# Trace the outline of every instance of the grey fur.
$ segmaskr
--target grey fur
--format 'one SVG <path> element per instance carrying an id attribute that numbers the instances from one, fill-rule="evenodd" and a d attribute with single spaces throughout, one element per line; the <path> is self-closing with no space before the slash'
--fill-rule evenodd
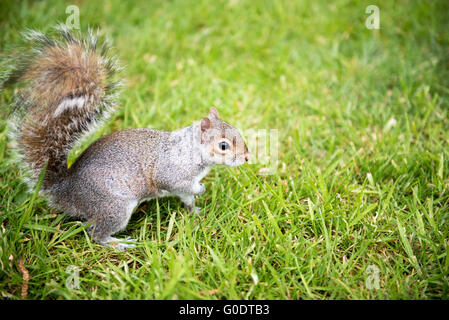
<path id="1" fill-rule="evenodd" d="M 53 141 L 50 149 L 57 156 L 40 158 L 33 156 L 34 163 L 27 163 L 27 157 L 20 159 L 20 163 L 26 163 L 32 173 L 31 177 L 36 177 L 45 161 L 56 161 L 48 164 L 56 168 L 50 177 L 48 174 L 44 180 L 43 194 L 48 197 L 52 206 L 89 223 L 91 235 L 96 242 L 122 250 L 134 246 L 130 244 L 118 244 L 120 240 L 110 236 L 125 229 L 136 206 L 143 201 L 166 196 L 178 196 L 191 212 L 198 212 L 199 208 L 195 206 L 195 196 L 205 192 L 205 187 L 200 181 L 209 171 L 212 166 L 219 164 L 237 167 L 248 160 L 248 150 L 238 130 L 221 120 L 216 109 L 211 108 L 209 115 L 190 126 L 171 132 L 143 128 L 120 131 L 102 137 L 89 146 L 70 168 L 66 168 L 66 158 L 69 151 L 108 114 L 114 110 L 112 106 L 116 96 L 113 90 L 115 83 L 109 79 L 116 70 L 116 57 L 104 57 L 103 48 L 97 59 L 107 71 L 107 82 L 111 84 L 101 96 L 94 92 L 90 95 L 81 96 L 73 95 L 57 97 L 45 108 L 35 109 L 26 107 L 27 98 L 44 94 L 52 87 L 46 72 L 39 73 L 38 84 L 26 89 L 23 97 L 18 97 L 17 102 L 26 115 L 32 119 L 37 112 L 42 120 L 38 129 L 51 135 L 39 144 L 33 140 L 29 143 L 20 135 L 33 121 L 23 121 L 21 116 L 14 115 L 15 137 L 19 145 L 32 155 L 41 153 L 35 151 L 45 150 L 48 146 L 45 141 Z M 73 48 L 83 48 L 83 53 L 95 52 L 97 45 L 97 39 L 89 32 L 88 39 L 82 41 L 63 29 L 60 30 L 67 45 L 62 57 L 57 56 L 66 63 L 68 57 L 73 60 L 71 52 Z M 61 42 L 37 32 L 29 31 L 26 36 L 38 43 L 33 50 L 41 59 L 52 46 L 62 47 Z M 61 140 L 70 142 L 60 146 L 56 143 L 61 137 L 61 131 L 69 135 Z M 72 92 L 84 92 L 86 87 L 67 88 Z M 88 84 L 89 89 L 98 87 L 100 93 L 102 86 L 98 83 Z M 35 92 L 45 87 L 44 93 Z M 70 116 L 70 121 L 58 121 L 64 119 Z M 33 58 L 26 64 L 32 66 Z M 27 74 L 26 66 L 21 72 Z M 54 82 L 56 75 L 50 74 Z"/>
<path id="2" fill-rule="evenodd" d="M 194 206 L 194 196 L 205 192 L 204 185 L 199 182 L 214 164 L 221 164 L 222 158 L 211 154 L 210 150 L 215 141 L 200 144 L 201 134 L 200 122 L 173 132 L 168 132 L 142 128 L 119 131 L 103 137 L 93 143 L 77 160 L 69 170 L 69 177 L 52 186 L 49 193 L 52 195 L 53 205 L 70 214 L 92 223 L 92 236 L 99 243 L 108 244 L 110 236 L 125 228 L 136 206 L 143 201 L 166 196 L 178 196 L 190 211 L 198 212 L 199 208 Z M 233 166 L 240 165 L 246 161 L 245 148 L 234 162 L 224 163 Z M 222 120 L 215 120 L 218 124 Z"/>

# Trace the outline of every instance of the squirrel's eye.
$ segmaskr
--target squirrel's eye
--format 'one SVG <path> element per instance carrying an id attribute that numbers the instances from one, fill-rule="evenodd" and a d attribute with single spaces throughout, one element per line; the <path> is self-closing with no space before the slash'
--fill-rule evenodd
<path id="1" fill-rule="evenodd" d="M 219 148 L 224 151 L 225 149 L 226 151 L 229 147 L 228 143 L 224 141 L 223 141 L 219 143 Z"/>

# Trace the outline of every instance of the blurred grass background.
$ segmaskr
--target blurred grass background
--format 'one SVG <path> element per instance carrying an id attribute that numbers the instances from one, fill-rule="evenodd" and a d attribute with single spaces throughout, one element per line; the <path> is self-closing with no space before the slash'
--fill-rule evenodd
<path id="1" fill-rule="evenodd" d="M 259 1 L 239 0 L 217 1 L 4 1 L 0 4 L 0 46 L 2 55 L 20 41 L 19 32 L 28 27 L 45 31 L 67 19 L 66 6 L 79 6 L 81 30 L 97 26 L 114 41 L 115 51 L 125 67 L 123 75 L 126 80 L 119 113 L 82 147 L 104 134 L 125 128 L 144 127 L 171 130 L 186 126 L 206 115 L 210 106 L 215 106 L 223 119 L 241 129 L 279 129 L 279 167 L 275 175 L 257 175 L 263 165 L 246 165 L 238 169 L 214 168 L 206 180 L 207 191 L 198 201 L 205 209 L 199 216 L 189 215 L 176 198 L 144 203 L 135 213 L 124 235 L 141 239 L 141 247 L 120 253 L 91 243 L 80 223 L 49 209 L 44 200 L 28 195 L 16 163 L 11 163 L 6 120 L 12 89 L 1 92 L 0 149 L 0 298 L 24 298 L 33 299 L 439 299 L 448 297 L 449 247 L 448 200 L 449 169 L 448 130 L 449 3 L 445 1 Z M 380 30 L 367 30 L 365 7 L 374 4 L 380 8 Z M 80 268 L 80 290 L 66 288 L 67 266 Z M 379 290 L 367 288 L 369 265 L 379 269 Z M 24 267 L 29 273 L 28 287 L 23 289 Z M 72 162 L 82 150 L 73 151 Z"/>

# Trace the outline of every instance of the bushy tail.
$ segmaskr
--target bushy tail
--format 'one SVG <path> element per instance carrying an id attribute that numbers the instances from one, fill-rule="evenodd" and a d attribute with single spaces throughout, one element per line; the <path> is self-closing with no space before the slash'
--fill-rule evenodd
<path id="1" fill-rule="evenodd" d="M 48 35 L 34 31 L 24 32 L 25 39 L 31 43 L 32 53 L 21 57 L 19 64 L 14 67 L 3 83 L 19 82 L 24 84 L 15 97 L 11 121 L 13 137 L 21 162 L 30 173 L 32 182 L 34 182 L 47 162 L 47 166 L 42 186 L 43 190 L 47 189 L 67 175 L 67 157 L 69 152 L 84 135 L 95 128 L 106 119 L 113 110 L 117 97 L 117 89 L 121 83 L 113 80 L 114 75 L 119 68 L 116 59 L 108 54 L 109 45 L 107 41 L 99 43 L 98 38 L 90 30 L 85 38 L 68 30 L 62 25 L 56 28 L 54 34 Z"/>

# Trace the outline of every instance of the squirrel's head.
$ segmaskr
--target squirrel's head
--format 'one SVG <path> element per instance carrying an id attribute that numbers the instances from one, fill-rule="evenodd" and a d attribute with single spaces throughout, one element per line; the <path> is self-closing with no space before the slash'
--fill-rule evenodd
<path id="1" fill-rule="evenodd" d="M 248 149 L 243 139 L 238 130 L 222 120 L 220 120 L 218 112 L 215 108 L 210 108 L 210 112 L 208 116 L 203 118 L 200 123 L 201 137 L 201 142 L 203 157 L 205 159 L 210 163 L 231 166 L 238 166 L 243 164 L 248 161 L 249 156 Z"/>

